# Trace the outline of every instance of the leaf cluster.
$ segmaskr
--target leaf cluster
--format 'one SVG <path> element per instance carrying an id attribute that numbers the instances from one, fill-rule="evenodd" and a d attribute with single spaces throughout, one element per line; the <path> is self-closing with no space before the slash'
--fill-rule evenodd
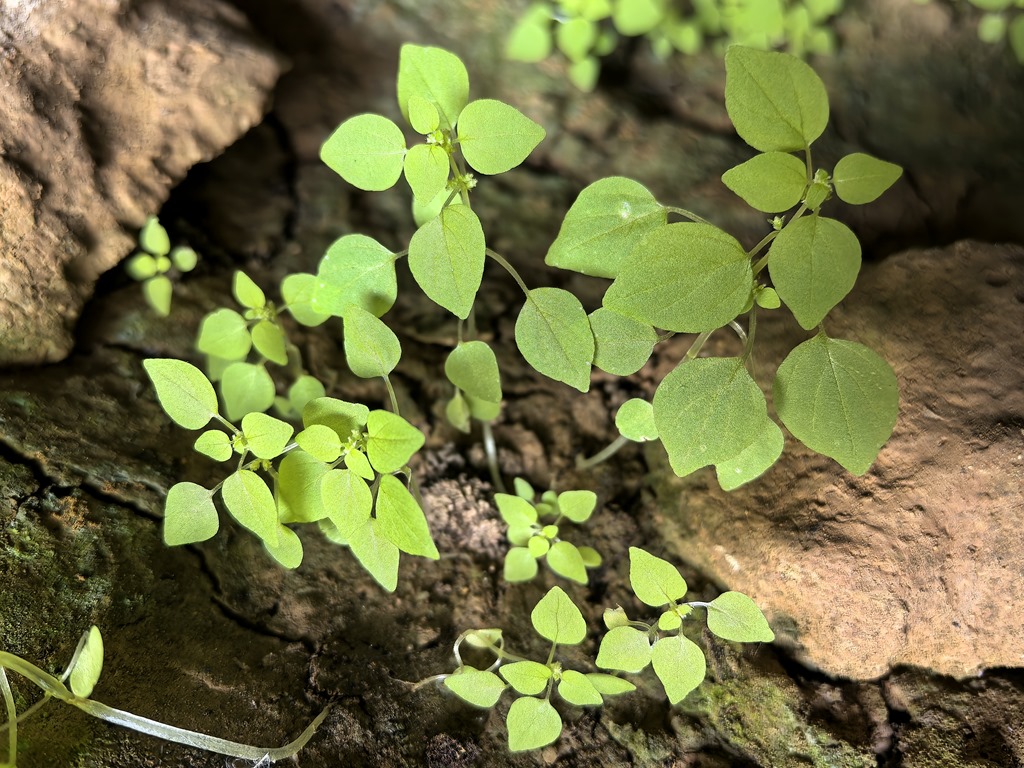
<path id="1" fill-rule="evenodd" d="M 143 294 L 150 307 L 160 315 L 165 317 L 169 315 L 172 301 L 173 286 L 171 278 L 174 272 L 182 273 L 194 270 L 199 257 L 190 247 L 178 246 L 172 249 L 168 233 L 155 216 L 149 216 L 140 233 L 138 240 L 140 249 L 131 256 L 126 263 L 126 270 L 130 277 L 142 283 Z"/>
<path id="2" fill-rule="evenodd" d="M 1024 0 L 969 0 L 970 4 L 984 13 L 978 21 L 977 33 L 980 40 L 992 44 L 1000 44 L 1005 40 L 1019 63 L 1024 65 L 1024 15 L 1021 11 L 1024 7 Z"/>

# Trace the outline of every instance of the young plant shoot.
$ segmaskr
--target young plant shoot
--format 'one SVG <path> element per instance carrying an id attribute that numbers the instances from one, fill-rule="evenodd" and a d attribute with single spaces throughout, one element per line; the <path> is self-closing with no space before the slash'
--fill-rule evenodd
<path id="1" fill-rule="evenodd" d="M 166 231 L 155 216 L 149 216 L 138 238 L 140 250 L 131 256 L 126 263 L 126 270 L 130 277 L 142 283 L 143 294 L 148 304 L 158 315 L 166 317 L 170 313 L 173 289 L 171 277 L 174 273 L 185 273 L 194 269 L 198 261 L 198 256 L 192 249 L 184 246 L 171 248 L 170 239 Z"/>

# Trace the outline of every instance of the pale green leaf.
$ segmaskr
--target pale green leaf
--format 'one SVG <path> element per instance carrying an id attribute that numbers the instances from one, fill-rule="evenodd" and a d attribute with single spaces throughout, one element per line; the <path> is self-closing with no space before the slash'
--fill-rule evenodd
<path id="1" fill-rule="evenodd" d="M 902 174 L 902 167 L 879 159 L 863 153 L 853 153 L 840 159 L 834 169 L 833 182 L 837 196 L 845 202 L 852 204 L 866 204 L 875 200 L 898 180 Z"/>
<path id="2" fill-rule="evenodd" d="M 495 705 L 502 694 L 508 686 L 494 673 L 465 666 L 444 679 L 444 685 L 466 702 L 481 708 L 489 708 Z"/>
<path id="3" fill-rule="evenodd" d="M 577 645 L 586 638 L 586 624 L 582 614 L 565 592 L 560 587 L 553 587 L 538 603 L 531 613 L 531 621 L 536 631 L 547 640 L 562 645 Z"/>
<path id="4" fill-rule="evenodd" d="M 595 664 L 599 668 L 616 670 L 632 673 L 639 673 L 649 665 L 651 660 L 651 644 L 648 634 L 629 626 L 617 626 L 606 633 L 602 640 Z"/>
<path id="5" fill-rule="evenodd" d="M 262 413 L 247 413 L 242 420 L 242 429 L 247 449 L 260 459 L 273 459 L 280 455 L 288 444 L 294 431 L 292 426 L 283 421 Z"/>
<path id="6" fill-rule="evenodd" d="M 230 438 L 224 431 L 212 429 L 202 433 L 193 446 L 195 450 L 217 461 L 225 461 L 230 458 L 233 452 Z"/>
<path id="7" fill-rule="evenodd" d="M 271 376 L 262 365 L 238 362 L 230 365 L 223 372 L 220 385 L 227 418 L 234 421 L 249 413 L 266 411 L 273 405 L 276 389 Z"/>
<path id="8" fill-rule="evenodd" d="M 503 577 L 506 582 L 513 583 L 519 583 L 532 580 L 538 572 L 537 560 L 527 547 L 514 546 L 509 549 L 504 560 Z"/>
<path id="9" fill-rule="evenodd" d="M 374 410 L 369 413 L 367 421 L 367 433 L 366 452 L 371 465 L 377 471 L 383 474 L 398 472 L 407 465 L 412 456 L 424 445 L 425 438 L 422 432 L 399 415 L 383 410 Z"/>
<path id="10" fill-rule="evenodd" d="M 663 637 L 655 643 L 652 649 L 652 659 L 654 670 L 664 687 L 669 700 L 672 705 L 679 703 L 704 680 L 706 673 L 706 661 L 703 653 L 697 645 L 682 634 L 669 637 Z"/>
<path id="11" fill-rule="evenodd" d="M 780 366 L 773 386 L 775 407 L 783 423 L 796 438 L 809 448 L 832 458 L 855 475 L 862 475 L 867 471 L 892 432 L 898 415 L 899 397 L 897 380 L 890 366 L 868 347 L 849 341 L 833 339 L 821 333 L 793 349 Z"/>
<path id="12" fill-rule="evenodd" d="M 296 413 L 302 414 L 306 404 L 315 399 L 325 397 L 325 389 L 322 383 L 314 377 L 309 375 L 302 375 L 296 379 L 288 391 L 288 401 Z"/>
<path id="13" fill-rule="evenodd" d="M 323 518 L 316 522 L 318 527 L 323 535 L 332 543 L 342 546 L 348 546 L 348 540 L 341 535 L 333 522 L 327 518 Z"/>
<path id="14" fill-rule="evenodd" d="M 829 311 L 847 295 L 855 283 L 861 264 L 861 249 L 857 237 L 847 226 L 836 220 L 813 215 L 803 217 L 792 222 L 780 232 L 771 245 L 768 264 L 774 286 L 781 299 L 790 309 L 802 327 L 809 330 L 817 326 Z"/>
<path id="15" fill-rule="evenodd" d="M 309 401 L 304 408 L 302 415 L 304 428 L 316 424 L 320 424 L 328 426 L 336 432 L 343 443 L 351 439 L 353 432 L 360 431 L 366 424 L 369 412 L 367 406 L 357 403 L 352 403 L 329 397 L 322 397 Z"/>
<path id="16" fill-rule="evenodd" d="M 586 312 L 577 298 L 567 291 L 557 288 L 545 287 L 531 290 L 516 322 L 515 335 L 520 352 L 530 365 L 545 376 L 567 384 L 584 393 L 590 388 L 590 369 L 594 354 L 594 339 Z"/>
<path id="17" fill-rule="evenodd" d="M 734 457 L 716 464 L 716 471 L 719 483 L 723 490 L 731 491 L 759 477 L 777 461 L 784 448 L 784 437 L 782 431 L 770 418 L 766 418 L 762 427 L 754 441 Z"/>
<path id="18" fill-rule="evenodd" d="M 496 357 L 492 349 L 483 341 L 459 342 L 447 359 L 445 365 L 445 373 L 449 381 L 457 387 L 473 397 L 489 402 L 496 403 L 501 401 L 502 397 L 499 368 Z"/>
<path id="19" fill-rule="evenodd" d="M 571 64 L 567 71 L 568 78 L 577 88 L 585 93 L 591 92 L 596 86 L 600 71 L 600 64 L 596 57 L 589 56 Z"/>
<path id="20" fill-rule="evenodd" d="M 707 607 L 707 621 L 709 630 L 723 639 L 738 642 L 773 642 L 775 637 L 763 614 L 751 598 L 741 593 L 730 591 L 722 594 L 711 602 Z"/>
<path id="21" fill-rule="evenodd" d="M 584 189 L 566 214 L 557 237 L 544 258 L 548 265 L 589 275 L 610 278 L 616 277 L 622 264 L 638 243 L 648 234 L 666 225 L 667 213 L 648 190 L 639 183 L 625 177 L 611 177 L 597 181 Z"/>
<path id="22" fill-rule="evenodd" d="M 772 288 L 763 286 L 755 291 L 755 300 L 758 306 L 769 310 L 778 309 L 781 305 L 781 300 L 776 291 Z"/>
<path id="23" fill-rule="evenodd" d="M 726 461 L 736 456 L 756 439 L 763 426 L 767 411 L 763 393 L 750 376 L 740 358 L 700 358 L 684 361 L 665 377 L 656 391 L 653 401 L 655 425 L 668 454 L 674 472 L 682 478 L 701 467 Z"/>
<path id="24" fill-rule="evenodd" d="M 506 44 L 505 55 L 508 59 L 530 63 L 537 63 L 547 58 L 552 49 L 551 20 L 550 10 L 546 4 L 536 3 L 528 8 L 513 27 Z"/>
<path id="25" fill-rule="evenodd" d="M 669 610 L 660 615 L 657 623 L 658 629 L 664 632 L 673 632 L 679 629 L 682 624 L 682 617 L 674 610 Z"/>
<path id="26" fill-rule="evenodd" d="M 458 136 L 459 144 L 466 162 L 479 173 L 493 175 L 505 172 L 521 164 L 546 135 L 542 127 L 510 105 L 491 99 L 480 99 L 469 103 L 461 113 L 458 123 Z"/>
<path id="27" fill-rule="evenodd" d="M 364 480 L 371 481 L 375 480 L 376 474 L 365 454 L 361 451 L 353 448 L 349 450 L 345 457 L 345 466 Z"/>
<path id="28" fill-rule="evenodd" d="M 397 586 L 400 553 L 398 548 L 380 532 L 378 520 L 371 518 L 353 531 L 348 541 L 348 545 L 359 562 L 387 592 L 393 592 Z"/>
<path id="29" fill-rule="evenodd" d="M 439 113 L 441 128 L 449 129 L 453 128 L 468 100 L 469 84 L 467 71 L 459 58 L 448 51 L 438 48 L 404 44 L 400 50 L 399 69 L 397 81 L 397 97 L 399 106 L 405 119 L 410 121 L 409 104 L 412 96 L 416 95 L 432 103 Z"/>
<path id="30" fill-rule="evenodd" d="M 89 698 L 102 672 L 104 651 L 103 640 L 99 629 L 94 624 L 89 630 L 70 675 L 69 684 L 72 692 L 77 696 L 83 698 Z M 11 760 L 15 759 L 12 753 Z"/>
<path id="31" fill-rule="evenodd" d="M 665 14 L 665 0 L 619 0 L 615 4 L 612 18 L 616 30 L 621 34 L 627 36 L 635 36 L 647 34 L 660 24 Z"/>
<path id="32" fill-rule="evenodd" d="M 342 451 L 342 445 L 340 439 L 334 430 L 324 425 L 314 424 L 298 433 L 295 439 L 300 448 L 323 462 L 330 463 L 338 459 Z"/>
<path id="33" fill-rule="evenodd" d="M 760 211 L 774 213 L 788 210 L 800 202 L 808 183 L 805 163 L 794 155 L 774 151 L 760 154 L 726 172 L 722 177 L 723 183 L 752 207 Z"/>
<path id="34" fill-rule="evenodd" d="M 318 281 L 316 276 L 306 273 L 295 273 L 287 276 L 281 282 L 281 293 L 287 309 L 295 320 L 302 325 L 312 327 L 320 325 L 327 320 L 328 315 L 319 311 L 312 306 Z"/>
<path id="35" fill-rule="evenodd" d="M 200 429 L 206 425 L 212 417 L 218 414 L 217 397 L 212 385 L 199 369 L 183 361 L 172 359 L 150 359 L 144 361 L 143 365 L 154 386 L 160 406 L 174 422 L 187 429 Z"/>
<path id="36" fill-rule="evenodd" d="M 266 304 L 266 298 L 264 293 L 260 287 L 247 275 L 241 271 L 235 271 L 233 279 L 233 294 L 237 302 L 243 306 L 250 309 L 262 309 Z"/>
<path id="37" fill-rule="evenodd" d="M 542 535 L 532 535 L 527 543 L 527 550 L 533 558 L 538 559 L 546 555 L 551 547 L 551 543 L 549 539 Z"/>
<path id="38" fill-rule="evenodd" d="M 576 523 L 582 523 L 589 519 L 597 505 L 597 496 L 593 491 L 585 490 L 572 490 L 558 494 L 557 501 L 558 511 L 568 519 Z"/>
<path id="39" fill-rule="evenodd" d="M 201 324 L 196 346 L 199 351 L 218 358 L 235 361 L 244 360 L 250 350 L 252 341 L 245 319 L 237 312 L 226 308 L 217 310 L 205 316 Z"/>
<path id="40" fill-rule="evenodd" d="M 410 97 L 408 105 L 410 126 L 418 133 L 425 135 L 433 133 L 439 126 L 440 116 L 434 104 L 416 93 Z"/>
<path id="41" fill-rule="evenodd" d="M 398 338 L 384 323 L 371 313 L 356 305 L 349 305 L 344 317 L 344 347 L 347 364 L 354 375 L 364 378 L 383 377 L 390 373 L 399 362 L 401 355 L 401 348 Z"/>
<path id="42" fill-rule="evenodd" d="M 167 493 L 164 509 L 163 536 L 164 542 L 167 546 L 189 544 L 207 540 L 216 534 L 219 528 L 219 518 L 213 501 L 212 494 L 208 489 L 194 483 L 181 482 L 172 486 Z"/>
<path id="43" fill-rule="evenodd" d="M 196 266 L 198 262 L 198 254 L 191 248 L 183 246 L 178 246 L 173 249 L 170 254 L 170 258 L 173 266 L 181 272 L 188 272 L 193 270 Z"/>
<path id="44" fill-rule="evenodd" d="M 532 696 L 543 692 L 552 676 L 552 670 L 545 665 L 534 661 L 529 660 L 506 664 L 500 667 L 499 671 L 502 677 L 519 693 L 525 696 Z"/>
<path id="45" fill-rule="evenodd" d="M 541 748 L 556 741 L 561 733 L 562 723 L 560 716 L 548 700 L 531 697 L 522 697 L 515 700 L 510 707 L 506 721 L 509 738 L 508 745 L 510 751 L 517 752 Z"/>
<path id="46" fill-rule="evenodd" d="M 468 394 L 464 394 L 464 398 L 469 409 L 471 416 L 480 421 L 490 422 L 496 419 L 500 415 L 501 407 L 501 403 L 478 399 Z"/>
<path id="47" fill-rule="evenodd" d="M 127 272 L 132 279 L 139 281 L 143 281 L 153 277 L 157 274 L 156 258 L 146 253 L 135 253 L 126 263 L 125 267 Z"/>
<path id="48" fill-rule="evenodd" d="M 636 246 L 605 295 L 603 303 L 608 308 L 651 326 L 684 333 L 696 333 L 713 330 L 728 323 L 743 311 L 751 295 L 753 278 L 749 257 L 738 241 L 717 227 L 700 223 L 675 223 L 657 229 Z"/>
<path id="49" fill-rule="evenodd" d="M 995 44 L 1001 42 L 1005 37 L 1007 30 L 1007 21 L 1006 16 L 1002 13 L 985 13 L 979 21 L 977 29 L 978 38 L 983 42 L 991 44 Z"/>
<path id="50" fill-rule="evenodd" d="M 639 442 L 652 441 L 658 439 L 658 433 L 654 418 L 654 410 L 652 404 L 640 398 L 633 398 L 622 404 L 616 414 L 615 419 L 616 427 L 622 436 L 632 441 Z"/>
<path id="51" fill-rule="evenodd" d="M 283 328 L 274 322 L 267 320 L 262 320 L 255 325 L 251 332 L 253 346 L 260 355 L 272 362 L 283 366 L 288 364 L 288 357 L 286 349 L 286 338 Z"/>
<path id="52" fill-rule="evenodd" d="M 599 29 L 596 23 L 582 17 L 576 17 L 556 25 L 556 43 L 560 51 L 572 62 L 577 62 L 587 57 L 597 40 Z"/>
<path id="53" fill-rule="evenodd" d="M 510 527 L 519 528 L 527 528 L 538 521 L 537 510 L 531 502 L 518 496 L 502 493 L 495 493 L 495 499 L 499 512 L 504 520 Z"/>
<path id="54" fill-rule="evenodd" d="M 687 590 L 686 582 L 673 564 L 635 547 L 630 547 L 630 582 L 634 592 L 641 601 L 652 607 L 660 607 L 683 598 Z"/>
<path id="55" fill-rule="evenodd" d="M 471 429 L 471 414 L 469 406 L 467 402 L 460 391 L 456 390 L 455 394 L 446 404 L 445 411 L 446 417 L 451 424 L 457 429 L 468 434 Z"/>
<path id="56" fill-rule="evenodd" d="M 356 305 L 379 318 L 392 307 L 397 297 L 397 284 L 394 254 L 371 238 L 363 235 L 355 234 L 342 237 L 332 243 L 320 263 L 311 303 L 314 310 L 330 315 L 343 316 L 351 305 Z"/>
<path id="57" fill-rule="evenodd" d="M 321 482 L 328 470 L 324 463 L 304 451 L 291 451 L 279 463 L 275 487 L 279 522 L 284 523 L 307 523 L 319 521 L 326 517 L 328 513 L 323 504 L 321 492 Z"/>
<path id="58" fill-rule="evenodd" d="M 406 155 L 404 163 L 404 171 L 406 179 L 415 197 L 423 201 L 430 201 L 445 189 L 449 177 L 450 165 L 448 153 L 439 145 L 423 143 L 413 146 Z"/>
<path id="59" fill-rule="evenodd" d="M 372 114 L 363 114 L 348 119 L 335 130 L 321 148 L 320 155 L 322 161 L 349 183 L 361 189 L 371 191 L 382 191 L 390 188 L 397 182 L 402 173 L 406 151 L 405 138 L 400 128 L 392 121 L 380 115 Z"/>
<path id="60" fill-rule="evenodd" d="M 563 540 L 555 542 L 547 553 L 546 559 L 549 567 L 558 575 L 581 584 L 587 584 L 588 578 L 583 560 L 577 548 L 569 542 Z"/>
<path id="61" fill-rule="evenodd" d="M 139 234 L 139 244 L 141 248 L 156 256 L 165 256 L 170 250 L 170 242 L 168 234 L 165 229 L 159 222 L 156 216 L 150 215 L 147 219 Z"/>
<path id="62" fill-rule="evenodd" d="M 588 676 L 573 670 L 564 670 L 561 676 L 561 680 L 558 686 L 558 693 L 569 703 L 579 706 L 599 706 L 603 704 L 603 698 Z"/>
<path id="63" fill-rule="evenodd" d="M 295 532 L 283 525 L 278 525 L 276 541 L 263 540 L 263 546 L 276 562 L 286 569 L 295 569 L 300 565 L 303 557 L 303 549 L 301 541 Z"/>
<path id="64" fill-rule="evenodd" d="M 605 307 L 601 307 L 588 315 L 595 340 L 595 348 L 594 365 L 609 373 L 620 376 L 627 376 L 637 372 L 646 364 L 658 339 L 657 334 L 653 327 L 637 320 L 620 314 Z"/>
<path id="65" fill-rule="evenodd" d="M 765 51 L 733 45 L 726 51 L 726 108 L 739 136 L 754 148 L 764 152 L 773 151 L 789 152 L 802 150 L 821 135 L 828 121 L 829 111 L 827 93 L 821 80 L 807 64 L 788 54 Z"/>
<path id="66" fill-rule="evenodd" d="M 585 546 L 580 546 L 578 549 L 584 564 L 587 569 L 591 569 L 599 567 L 602 562 L 602 557 L 596 550 L 591 547 Z"/>
<path id="67" fill-rule="evenodd" d="M 379 533 L 396 545 L 398 549 L 409 554 L 437 560 L 440 556 L 432 539 L 424 513 L 415 499 L 403 483 L 393 475 L 386 474 L 381 476 L 376 501 L 376 517 Z"/>
<path id="68" fill-rule="evenodd" d="M 620 605 L 615 608 L 606 608 L 603 613 L 603 622 L 609 630 L 624 626 L 628 626 L 630 621 L 625 611 Z"/>
<path id="69" fill-rule="evenodd" d="M 616 676 L 602 673 L 589 673 L 585 676 L 602 696 L 617 695 L 631 692 L 636 690 L 636 686 L 630 682 Z"/>
<path id="70" fill-rule="evenodd" d="M 172 301 L 173 287 L 171 281 L 164 275 L 158 275 L 145 281 L 142 285 L 142 290 L 144 297 L 149 305 L 158 315 L 165 317 L 169 315 Z"/>
<path id="71" fill-rule="evenodd" d="M 320 484 L 320 490 L 323 509 L 334 524 L 340 539 L 347 542 L 371 517 L 373 506 L 373 495 L 365 480 L 349 470 L 334 469 L 325 474 Z"/>
<path id="72" fill-rule="evenodd" d="M 472 307 L 482 278 L 486 250 L 484 234 L 479 219 L 468 206 L 448 206 L 436 217 L 418 229 L 411 238 L 409 245 L 409 266 L 416 281 L 429 298 L 462 319 L 467 318 Z"/>
<path id="73" fill-rule="evenodd" d="M 447 202 L 451 205 L 462 205 L 463 201 L 459 194 L 453 195 L 451 191 L 446 188 L 428 202 L 424 202 L 413 197 L 411 208 L 416 227 L 421 227 L 436 218 L 441 212 Z"/>
<path id="74" fill-rule="evenodd" d="M 249 470 L 239 470 L 227 477 L 222 486 L 221 494 L 225 507 L 234 519 L 261 539 L 276 544 L 278 537 L 278 523 L 277 508 L 273 495 L 261 477 Z"/>
<path id="75" fill-rule="evenodd" d="M 536 493 L 533 487 L 528 481 L 521 477 L 514 478 L 513 484 L 515 495 L 531 503 L 535 497 Z"/>

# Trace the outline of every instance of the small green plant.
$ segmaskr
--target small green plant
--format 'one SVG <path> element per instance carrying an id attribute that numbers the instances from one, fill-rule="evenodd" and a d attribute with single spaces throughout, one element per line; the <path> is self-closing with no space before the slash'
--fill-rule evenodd
<path id="1" fill-rule="evenodd" d="M 126 263 L 126 270 L 133 279 L 142 282 L 143 295 L 148 303 L 160 316 L 169 316 L 172 301 L 173 285 L 171 278 L 174 270 L 181 273 L 188 272 L 195 268 L 199 257 L 191 248 L 180 246 L 171 249 L 170 240 L 166 231 L 155 216 L 149 216 L 139 235 L 139 251 L 132 255 Z"/>
<path id="2" fill-rule="evenodd" d="M 265 748 L 247 745 L 172 726 L 105 705 L 90 698 L 103 668 L 103 640 L 98 628 L 94 625 L 82 637 L 67 669 L 60 678 L 11 653 L 0 651 L 0 690 L 7 710 L 7 723 L 0 728 L 8 731 L 8 760 L 0 764 L 0 768 L 16 768 L 18 725 L 53 698 L 80 709 L 93 717 L 168 741 L 232 757 L 269 763 L 295 756 L 307 743 L 329 712 L 328 705 L 295 740 L 279 748 Z M 17 673 L 43 691 L 44 697 L 18 717 L 11 686 L 6 674 L 7 669 Z"/>
<path id="3" fill-rule="evenodd" d="M 506 46 L 506 57 L 532 64 L 546 59 L 556 47 L 569 61 L 568 78 L 581 90 L 590 92 L 596 84 L 600 68 L 599 59 L 615 50 L 619 37 L 645 36 L 658 59 L 665 59 L 675 51 L 687 55 L 695 54 L 709 43 L 719 50 L 735 44 L 766 50 L 782 48 L 795 55 L 832 53 L 834 46 L 834 35 L 828 25 L 843 6 L 843 0 L 695 0 L 685 3 L 668 0 L 559 0 L 532 4 L 514 26 Z"/>
<path id="4" fill-rule="evenodd" d="M 504 565 L 504 579 L 511 583 L 530 581 L 538 574 L 538 561 L 544 559 L 554 573 L 581 584 L 588 584 L 587 570 L 599 567 L 602 561 L 600 554 L 590 546 L 578 546 L 560 537 L 567 522 L 582 524 L 589 520 L 597 504 L 596 494 L 588 490 L 576 490 L 559 493 L 546 490 L 537 503 L 535 490 L 524 479 L 515 478 L 515 495 L 497 493 L 495 497 L 500 514 L 509 527 L 507 537 L 512 546 L 507 553 Z"/>

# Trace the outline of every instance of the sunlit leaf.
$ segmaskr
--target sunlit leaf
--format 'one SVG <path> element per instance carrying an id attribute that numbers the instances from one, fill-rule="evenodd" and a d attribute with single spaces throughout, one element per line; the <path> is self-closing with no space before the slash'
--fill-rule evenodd
<path id="1" fill-rule="evenodd" d="M 221 379 L 220 385 L 227 418 L 234 421 L 249 413 L 266 411 L 273 405 L 276 389 L 274 382 L 264 366 L 242 362 L 232 364 L 225 369 Z"/>
<path id="2" fill-rule="evenodd" d="M 548 700 L 525 696 L 515 700 L 510 707 L 506 721 L 509 739 L 508 744 L 510 751 L 515 752 L 536 749 L 552 743 L 558 739 L 562 729 L 562 719 Z"/>
<path id="3" fill-rule="evenodd" d="M 99 629 L 94 625 L 89 628 L 86 640 L 79 653 L 75 664 L 70 674 L 69 685 L 75 695 L 82 698 L 89 698 L 102 672 L 104 651 L 103 640 Z"/>
<path id="4" fill-rule="evenodd" d="M 674 705 L 680 702 L 704 680 L 706 673 L 706 662 L 703 652 L 695 643 L 681 634 L 669 637 L 663 637 L 655 643 L 652 649 L 652 661 L 655 672 L 662 682 L 670 703 Z"/>
<path id="5" fill-rule="evenodd" d="M 852 204 L 866 204 L 875 200 L 898 180 L 902 174 L 902 167 L 879 159 L 863 153 L 853 153 L 840 159 L 835 167 L 832 180 L 838 197 L 845 202 Z"/>
<path id="6" fill-rule="evenodd" d="M 594 356 L 594 339 L 586 312 L 577 298 L 567 291 L 556 288 L 545 287 L 531 290 L 516 322 L 515 331 L 516 342 L 524 358 L 540 373 L 585 392 L 590 389 L 590 366 Z"/>
<path id="7" fill-rule="evenodd" d="M 432 103 L 438 111 L 441 128 L 452 129 L 468 100 L 469 83 L 467 70 L 459 58 L 450 52 L 439 48 L 405 44 L 400 51 L 397 91 L 398 104 L 406 120 L 410 120 L 409 103 L 413 96 L 418 96 Z"/>
<path id="8" fill-rule="evenodd" d="M 793 155 L 782 152 L 767 152 L 756 156 L 726 172 L 721 178 L 726 186 L 754 208 L 760 211 L 774 213 L 788 210 L 800 202 L 808 183 L 805 163 Z"/>
<path id="9" fill-rule="evenodd" d="M 417 282 L 430 299 L 462 319 L 467 318 L 472 307 L 482 278 L 485 256 L 485 239 L 479 219 L 468 206 L 448 206 L 438 216 L 421 227 L 415 232 L 409 244 L 409 266 Z"/>
<path id="10" fill-rule="evenodd" d="M 519 693 L 526 696 L 532 696 L 540 693 L 545 690 L 552 675 L 551 669 L 545 665 L 528 660 L 506 664 L 500 667 L 499 671 L 502 677 Z"/>
<path id="11" fill-rule="evenodd" d="M 722 594 L 711 602 L 707 607 L 708 629 L 723 639 L 739 642 L 773 642 L 775 637 L 763 614 L 751 598 L 741 593 L 729 591 Z"/>
<path id="12" fill-rule="evenodd" d="M 546 135 L 541 126 L 508 104 L 492 99 L 480 99 L 469 103 L 461 113 L 458 123 L 459 146 L 467 163 L 479 173 L 491 175 L 503 173 L 521 164 Z"/>
<path id="13" fill-rule="evenodd" d="M 212 417 L 218 414 L 217 397 L 212 385 L 199 369 L 183 361 L 172 359 L 150 359 L 144 361 L 143 365 L 154 386 L 160 406 L 174 422 L 187 429 L 200 429 L 206 425 Z"/>
<path id="14" fill-rule="evenodd" d="M 379 533 L 397 546 L 399 550 L 414 555 L 437 560 L 440 556 L 432 539 L 424 513 L 415 499 L 403 483 L 393 475 L 386 474 L 381 476 L 376 501 L 376 518 Z"/>
<path id="15" fill-rule="evenodd" d="M 634 592 L 641 601 L 652 607 L 660 607 L 683 598 L 687 591 L 687 584 L 674 565 L 635 547 L 630 547 L 630 582 Z"/>
<path id="16" fill-rule="evenodd" d="M 388 189 L 397 182 L 402 173 L 406 148 L 405 138 L 400 128 L 392 121 L 380 115 L 372 114 L 362 114 L 348 119 L 335 130 L 321 148 L 320 156 L 323 162 L 353 186 L 370 191 L 380 191 Z"/>
<path id="17" fill-rule="evenodd" d="M 444 685 L 450 690 L 465 701 L 473 705 L 484 708 L 489 708 L 495 705 L 507 686 L 495 673 L 464 666 L 451 675 L 444 678 Z"/>
<path id="18" fill-rule="evenodd" d="M 224 504 L 231 515 L 237 522 L 261 539 L 276 543 L 278 538 L 278 522 L 276 505 L 273 495 L 261 477 L 249 470 L 240 470 L 228 476 L 224 481 L 221 492 Z"/>
<path id="19" fill-rule="evenodd" d="M 639 673 L 651 663 L 651 642 L 647 633 L 629 626 L 618 626 L 613 628 L 603 637 L 595 664 L 599 668 L 616 670 L 632 673 Z"/>
<path id="20" fill-rule="evenodd" d="M 391 372 L 399 362 L 401 355 L 401 347 L 397 337 L 384 323 L 371 313 L 355 305 L 349 305 L 344 318 L 344 346 L 347 364 L 354 375 L 364 378 L 372 378 L 385 376 Z"/>
<path id="21" fill-rule="evenodd" d="M 219 528 L 219 520 L 211 492 L 204 487 L 190 482 L 181 482 L 172 486 L 167 493 L 164 509 L 163 538 L 167 546 L 189 544 L 207 540 L 216 534 Z"/>
<path id="22" fill-rule="evenodd" d="M 531 620 L 535 629 L 542 637 L 560 645 L 575 645 L 580 643 L 586 638 L 586 623 L 580 611 L 564 591 L 558 587 L 553 587 L 538 603 L 531 613 Z"/>
<path id="23" fill-rule="evenodd" d="M 412 456 L 424 445 L 425 438 L 422 432 L 399 415 L 383 410 L 374 410 L 369 413 L 367 421 L 367 437 L 366 448 L 367 456 L 374 469 L 383 474 L 398 472 L 407 465 Z"/>

